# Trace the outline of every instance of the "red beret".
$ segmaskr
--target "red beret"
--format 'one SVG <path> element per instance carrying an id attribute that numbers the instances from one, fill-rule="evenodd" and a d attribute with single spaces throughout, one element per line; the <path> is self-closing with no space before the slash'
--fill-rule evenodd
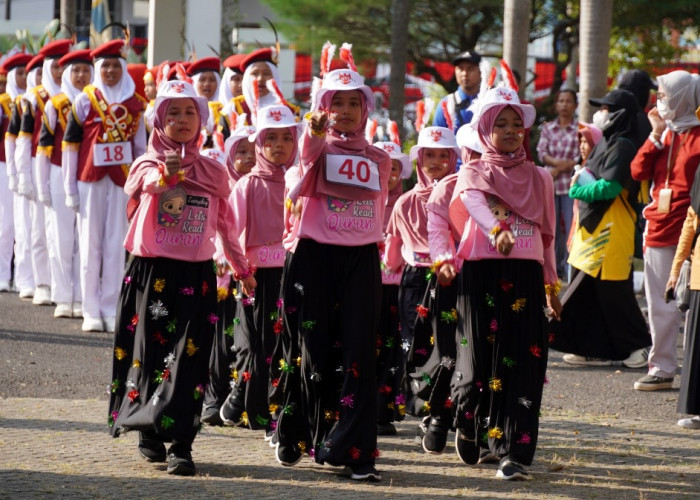
<path id="1" fill-rule="evenodd" d="M 70 64 L 81 63 L 92 65 L 91 53 L 90 49 L 79 49 L 68 53 L 59 59 L 59 64 L 64 67 L 70 65 Z"/>
<path id="2" fill-rule="evenodd" d="M 120 39 L 118 40 L 113 40 L 105 43 L 93 50 L 92 50 L 91 54 L 92 58 L 96 60 L 102 58 L 119 57 L 124 58 L 123 50 L 125 49 L 125 41 Z"/>
<path id="3" fill-rule="evenodd" d="M 191 63 L 187 69 L 188 76 L 192 76 L 198 73 L 208 71 L 212 71 L 217 73 L 220 71 L 221 63 L 220 59 L 217 57 L 205 57 Z"/>
<path id="4" fill-rule="evenodd" d="M 263 48 L 256 50 L 245 56 L 245 58 L 241 61 L 240 65 L 241 71 L 245 71 L 246 68 L 253 63 L 258 62 L 268 62 L 272 63 L 276 65 L 276 51 L 269 47 L 267 48 Z"/>
<path id="5" fill-rule="evenodd" d="M 7 73 L 8 72 L 13 69 L 17 67 L 25 67 L 31 60 L 33 56 L 31 54 L 23 53 L 18 53 L 4 60 L 3 67 Z"/>
<path id="6" fill-rule="evenodd" d="M 30 72 L 32 70 L 36 68 L 40 68 L 43 63 L 44 57 L 42 54 L 37 54 L 28 62 L 25 68 L 26 72 Z"/>
<path id="7" fill-rule="evenodd" d="M 61 39 L 50 42 L 42 47 L 38 53 L 41 54 L 48 59 L 56 59 L 60 58 L 68 53 L 72 44 L 72 41 L 67 39 Z"/>
<path id="8" fill-rule="evenodd" d="M 236 73 L 243 73 L 243 71 L 240 66 L 241 66 L 242 61 L 246 58 L 246 54 L 235 54 L 230 56 L 223 61 L 223 67 L 232 69 Z"/>

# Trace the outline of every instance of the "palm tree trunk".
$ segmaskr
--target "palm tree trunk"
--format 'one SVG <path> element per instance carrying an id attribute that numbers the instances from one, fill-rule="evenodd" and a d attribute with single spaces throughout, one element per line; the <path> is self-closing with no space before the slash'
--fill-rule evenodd
<path id="1" fill-rule="evenodd" d="M 504 11 L 503 57 L 513 70 L 517 71 L 521 78 L 522 85 L 518 93 L 521 99 L 524 97 L 525 89 L 524 81 L 527 82 L 527 59 L 528 45 L 529 41 L 531 0 L 505 0 Z"/>
<path id="2" fill-rule="evenodd" d="M 579 118 L 589 123 L 595 110 L 589 103 L 589 98 L 602 97 L 607 91 L 607 82 L 612 14 L 613 0 L 581 0 L 580 7 L 580 93 Z"/>

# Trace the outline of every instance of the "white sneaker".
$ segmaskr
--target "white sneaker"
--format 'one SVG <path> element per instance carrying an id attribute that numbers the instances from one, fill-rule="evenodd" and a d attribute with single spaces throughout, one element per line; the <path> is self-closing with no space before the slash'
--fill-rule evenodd
<path id="1" fill-rule="evenodd" d="M 647 347 L 632 352 L 629 357 L 622 361 L 622 364 L 628 368 L 640 368 L 648 366 L 649 348 Z"/>
<path id="2" fill-rule="evenodd" d="M 0 292 L 9 292 L 11 291 L 10 282 L 8 281 L 2 280 L 4 281 L 0 281 Z"/>
<path id="3" fill-rule="evenodd" d="M 107 317 L 105 318 L 104 319 L 104 331 L 110 333 L 114 333 L 115 329 L 115 317 Z"/>
<path id="4" fill-rule="evenodd" d="M 51 305 L 52 303 L 50 293 L 50 289 L 48 286 L 40 285 L 35 289 L 32 303 L 35 305 Z"/>
<path id="5" fill-rule="evenodd" d="M 82 307 L 82 303 L 80 302 L 76 302 L 72 304 L 72 317 L 75 318 L 82 318 L 83 316 Z"/>
<path id="6" fill-rule="evenodd" d="M 25 289 L 20 289 L 19 294 L 19 298 L 22 299 L 32 299 L 34 295 L 34 289 L 32 288 L 23 288 Z"/>
<path id="7" fill-rule="evenodd" d="M 609 366 L 612 364 L 611 360 L 603 359 L 604 358 L 587 357 L 574 354 L 565 354 L 562 358 L 565 363 L 577 366 Z"/>
<path id="8" fill-rule="evenodd" d="M 700 429 L 700 416 L 694 416 L 690 418 L 686 418 L 678 420 L 677 425 L 683 428 L 688 429 Z"/>
<path id="9" fill-rule="evenodd" d="M 90 332 L 88 331 L 100 332 L 104 331 L 104 326 L 102 320 L 98 318 L 90 318 L 86 317 L 83 321 L 81 329 L 83 331 Z"/>
<path id="10" fill-rule="evenodd" d="M 72 305 L 69 303 L 58 303 L 54 311 L 54 318 L 73 318 L 72 309 Z"/>

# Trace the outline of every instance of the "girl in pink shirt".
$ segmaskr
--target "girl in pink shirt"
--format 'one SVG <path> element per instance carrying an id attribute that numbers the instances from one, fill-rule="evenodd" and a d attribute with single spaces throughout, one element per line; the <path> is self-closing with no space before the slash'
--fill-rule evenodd
<path id="1" fill-rule="evenodd" d="M 223 425 L 220 410 L 231 389 L 231 367 L 236 359 L 232 349 L 234 342 L 234 324 L 236 312 L 236 304 L 235 295 L 237 283 L 232 277 L 231 270 L 225 258 L 221 238 L 217 237 L 217 250 L 214 257 L 217 264 L 217 316 L 216 335 L 213 342 L 210 364 L 210 382 L 206 390 L 202 411 L 201 422 L 210 425 Z M 249 173 L 255 164 L 255 147 L 247 138 L 255 132 L 255 126 L 242 126 L 233 131 L 225 142 L 224 155 L 229 185 L 232 191 L 237 181 Z"/>
<path id="2" fill-rule="evenodd" d="M 257 267 L 256 278 L 258 285 L 254 300 L 244 298 L 238 302 L 237 313 L 238 322 L 234 329 L 235 361 L 233 366 L 237 374 L 231 391 L 220 412 L 220 416 L 226 425 L 246 425 L 252 429 L 265 429 L 268 440 L 272 438 L 275 423 L 272 418 L 277 412 L 271 412 L 268 398 L 270 362 L 277 337 L 283 326 L 278 319 L 278 304 L 285 253 L 283 248 L 285 172 L 295 161 L 297 154 L 297 140 L 300 127 L 290 109 L 283 105 L 273 105 L 258 110 L 256 133 L 250 136 L 249 141 L 255 143 L 256 163 L 249 175 L 239 180 L 229 199 L 236 221 L 231 231 L 239 237 L 249 262 Z"/>
<path id="3" fill-rule="evenodd" d="M 548 337 L 546 310 L 550 316 L 558 317 L 560 309 L 553 243 L 555 215 L 552 178 L 545 170 L 527 161 L 523 145 L 524 129 L 532 125 L 535 114 L 533 106 L 520 104 L 515 90 L 497 86 L 483 96 L 478 121 L 471 125 L 478 130 L 483 152 L 480 160 L 471 161 L 461 169 L 450 207 L 461 204 L 467 209 L 467 220 L 461 219 L 464 231 L 457 254 L 464 262 L 458 278 L 457 317 L 457 357 L 451 385 L 457 431 L 455 445 L 458 455 L 465 463 L 474 464 L 479 460 L 479 444 L 488 445 L 491 453 L 501 458 L 497 477 L 508 480 L 528 477 L 525 466 L 531 464 L 537 442 L 540 405 L 547 361 Z M 454 263 L 448 260 L 438 268 L 438 275 L 454 275 Z M 459 216 L 451 216 L 457 225 Z"/>
<path id="4" fill-rule="evenodd" d="M 302 202 L 298 242 L 285 276 L 284 290 L 284 323 L 290 337 L 299 339 L 300 359 L 284 359 L 287 373 L 284 394 L 284 406 L 278 422 L 276 458 L 282 465 L 291 466 L 300 460 L 304 451 L 312 455 L 317 462 L 346 467 L 345 473 L 355 480 L 379 480 L 380 476 L 374 467 L 376 456 L 376 337 L 378 328 L 381 279 L 377 243 L 382 240 L 382 226 L 391 162 L 387 153 L 370 145 L 363 136 L 368 115 L 373 106 L 375 97 L 354 68 L 331 71 L 326 74 L 301 141 L 300 152 L 303 175 L 298 189 Z"/>
<path id="5" fill-rule="evenodd" d="M 449 347 L 454 344 L 454 320 L 451 315 L 454 308 L 455 294 L 445 289 L 438 289 L 434 274 L 431 270 L 432 263 L 429 250 L 426 204 L 434 188 L 440 180 L 454 172 L 460 151 L 451 130 L 443 127 L 426 127 L 420 131 L 417 145 L 411 149 L 411 159 L 417 159 L 418 184 L 410 191 L 401 196 L 394 207 L 387 230 L 387 245 L 384 261 L 389 269 L 394 270 L 405 261 L 399 292 L 399 307 L 402 340 L 405 352 L 406 387 L 410 391 L 407 411 L 413 415 L 427 417 L 427 437 L 423 437 L 422 444 L 426 452 L 438 454 L 444 450 L 450 424 L 450 406 L 446 401 L 449 396 L 449 375 L 454 365 L 454 353 L 448 353 Z M 441 312 L 445 312 L 444 321 L 433 322 L 434 317 L 441 318 Z M 448 349 L 442 349 L 443 339 L 447 341 Z M 423 434 L 424 426 L 420 426 L 418 434 Z"/>
<path id="6" fill-rule="evenodd" d="M 226 200 L 230 190 L 223 165 L 201 156 L 197 147 L 198 133 L 209 112 L 204 98 L 197 97 L 191 84 L 181 81 L 168 81 L 161 85 L 156 99 L 154 127 L 148 151 L 133 164 L 124 189 L 130 198 L 127 206 L 130 223 L 125 245 L 131 256 L 121 290 L 116 325 L 109 417 L 113 437 L 127 430 L 140 430 L 139 451 L 148 462 L 168 462 L 167 473 L 192 476 L 196 471 L 191 455 L 191 445 L 198 430 L 205 388 L 209 381 L 209 360 L 216 321 L 216 285 L 213 260 L 215 235 L 220 233 L 225 252 L 246 294 L 251 294 L 256 284 L 236 237 L 225 231 L 234 218 Z M 161 223 L 163 210 L 169 213 L 168 226 Z M 164 441 L 172 443 L 166 455 Z"/>

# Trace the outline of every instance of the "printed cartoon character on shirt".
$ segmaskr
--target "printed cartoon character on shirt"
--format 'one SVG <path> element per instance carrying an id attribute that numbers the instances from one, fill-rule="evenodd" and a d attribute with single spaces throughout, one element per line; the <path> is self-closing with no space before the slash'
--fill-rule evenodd
<path id="1" fill-rule="evenodd" d="M 340 198 L 336 198 L 329 196 L 327 198 L 328 209 L 334 212 L 338 213 L 345 212 L 348 208 L 352 202 L 352 200 L 345 200 Z"/>
<path id="2" fill-rule="evenodd" d="M 187 196 L 183 188 L 179 187 L 176 187 L 161 194 L 159 202 L 158 224 L 165 227 L 174 227 L 178 225 L 180 218 L 185 207 Z"/>
<path id="3" fill-rule="evenodd" d="M 532 221 L 521 217 L 516 214 L 498 198 L 494 196 L 488 196 L 488 203 L 492 213 L 499 221 L 503 221 L 509 225 L 516 240 L 515 245 L 515 249 L 526 249 L 533 248 L 533 225 Z M 490 243 L 489 247 L 490 251 L 497 252 L 494 246 Z"/>

